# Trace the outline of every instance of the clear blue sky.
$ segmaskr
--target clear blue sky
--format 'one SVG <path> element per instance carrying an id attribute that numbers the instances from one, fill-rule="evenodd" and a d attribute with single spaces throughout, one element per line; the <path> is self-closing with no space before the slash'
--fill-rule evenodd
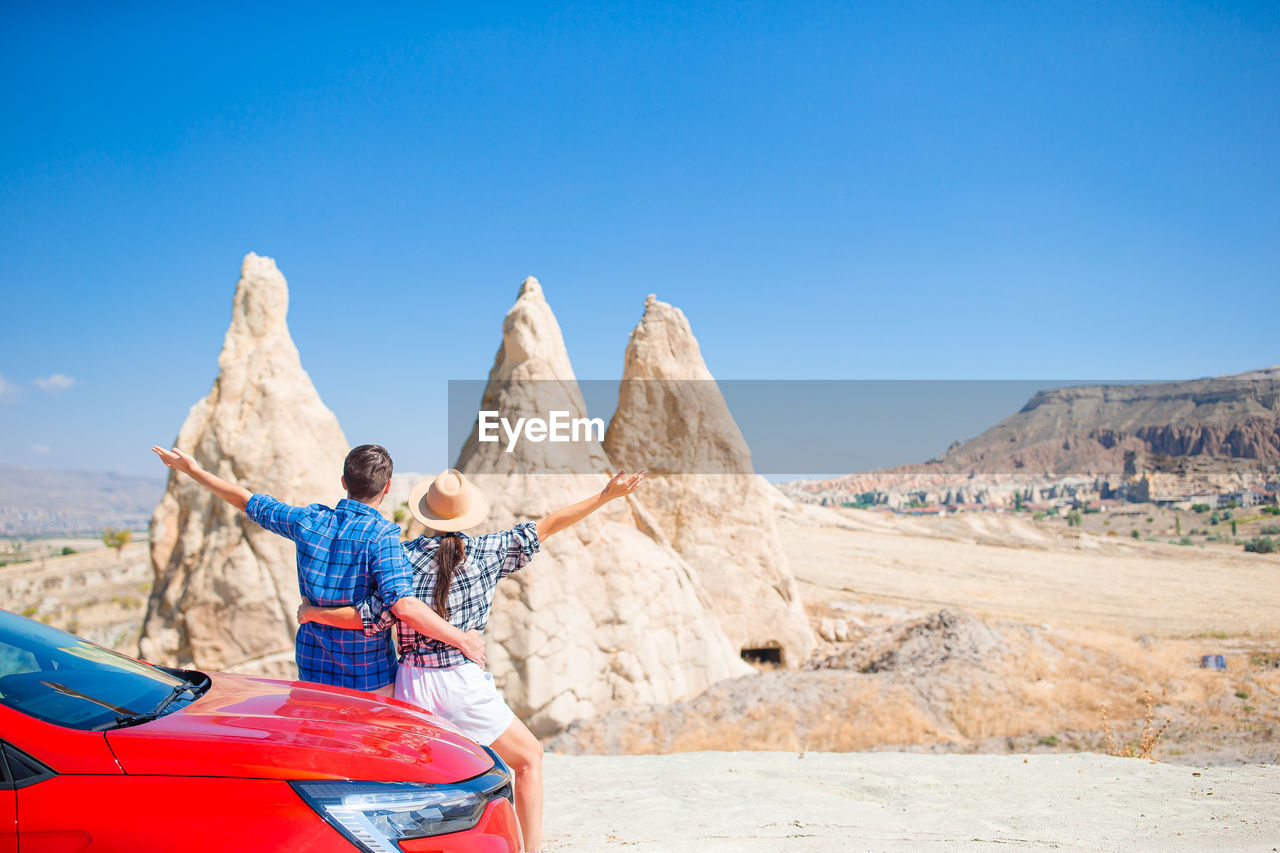
<path id="1" fill-rule="evenodd" d="M 499 342 L 502 317 L 525 274 L 542 279 L 581 378 L 617 377 L 627 336 L 650 291 L 686 310 L 713 373 L 726 378 L 1172 378 L 1230 373 L 1279 362 L 1276 295 L 1280 287 L 1280 4 L 1070 3 L 837 4 L 408 4 L 367 11 L 315 3 L 274 11 L 266 4 L 6 4 L 0 14 L 0 193 L 4 331 L 0 339 L 0 463 L 154 473 L 146 447 L 174 437 L 190 405 L 210 390 L 242 255 L 251 250 L 275 257 L 291 283 L 291 328 L 309 373 L 353 442 L 383 441 L 407 470 L 443 467 L 445 378 L 483 378 Z M 416 374 L 428 347 L 434 376 Z"/>

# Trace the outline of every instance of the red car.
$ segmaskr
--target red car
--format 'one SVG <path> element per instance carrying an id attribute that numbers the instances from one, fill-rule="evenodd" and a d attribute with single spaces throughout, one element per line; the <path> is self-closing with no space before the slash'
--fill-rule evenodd
<path id="1" fill-rule="evenodd" d="M 7 611 L 0 611 L 0 853 L 72 853 L 76 851 L 289 851 L 512 853 L 519 850 L 510 771 L 493 752 L 452 731 L 443 720 L 405 704 L 353 691 L 303 683 L 151 666 Z"/>

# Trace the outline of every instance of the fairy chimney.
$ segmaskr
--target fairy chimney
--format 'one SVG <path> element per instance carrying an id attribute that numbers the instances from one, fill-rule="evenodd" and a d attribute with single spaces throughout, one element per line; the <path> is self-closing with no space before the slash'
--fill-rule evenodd
<path id="1" fill-rule="evenodd" d="M 782 498 L 776 489 L 754 472 L 750 451 L 704 359 L 687 319 L 680 310 L 649 295 L 642 318 L 632 332 L 626 352 L 618 406 L 605 438 L 605 452 L 621 467 L 649 469 L 643 502 L 671 543 L 695 571 L 711 599 L 712 609 L 729 640 L 746 656 L 793 666 L 803 662 L 816 645 L 777 528 L 775 507 Z"/>
<path id="2" fill-rule="evenodd" d="M 165 493 L 150 522 L 150 544 L 154 583 L 140 641 L 140 656 L 156 663 L 295 677 L 294 651 L 295 613 L 299 600 L 294 544 L 263 529 L 187 477 L 171 471 Z M 334 415 L 324 404 L 303 367 L 287 326 L 288 286 L 273 259 L 250 253 L 243 261 L 230 324 L 218 362 L 219 373 L 209 394 L 193 406 L 175 441 L 214 474 L 298 506 L 320 501 L 330 505 L 342 495 L 340 480 L 347 442 Z"/>
<path id="3" fill-rule="evenodd" d="M 499 584 L 487 634 L 490 667 L 514 710 L 540 735 L 558 730 L 574 720 L 644 703 L 668 703 L 696 695 L 717 680 L 744 672 L 744 666 L 710 613 L 706 593 L 686 562 L 664 540 L 642 502 L 645 484 L 636 495 L 615 502 L 544 543 L 543 550 L 529 566 Z M 599 492 L 614 469 L 598 440 L 551 443 L 519 442 L 509 453 L 502 442 L 482 442 L 474 428 L 456 463 L 489 497 L 491 509 L 482 530 L 503 529 L 523 520 L 534 520 Z M 551 411 L 566 411 L 574 419 L 588 415 L 556 320 L 536 279 L 528 278 L 504 321 L 503 336 L 480 408 L 507 416 L 548 416 Z"/>

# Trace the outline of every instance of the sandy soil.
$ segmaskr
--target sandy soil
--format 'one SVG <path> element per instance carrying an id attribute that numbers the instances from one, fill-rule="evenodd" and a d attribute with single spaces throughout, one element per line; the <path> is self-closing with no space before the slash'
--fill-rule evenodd
<path id="1" fill-rule="evenodd" d="M 153 579 L 147 543 L 142 541 L 130 544 L 119 553 L 102 547 L 84 550 L 68 556 L 55 556 L 0 568 L 0 606 L 69 631 L 101 645 L 132 655 L 137 653 L 137 643 Z"/>
<path id="2" fill-rule="evenodd" d="M 0 538 L 0 560 L 35 559 L 59 556 L 64 547 L 72 548 L 77 554 L 89 551 L 103 550 L 107 547 L 100 536 L 50 536 L 48 537 L 10 537 Z M 133 534 L 140 539 L 146 539 L 140 534 Z"/>
<path id="3" fill-rule="evenodd" d="M 547 851 L 605 851 L 729 853 L 803 853 L 810 851 L 985 849 L 1143 850 L 1192 851 L 1214 850 L 1273 851 L 1280 845 L 1280 768 L 1269 766 L 1195 768 L 1087 754 L 1012 756 L 925 756 L 895 753 L 854 754 L 705 752 L 658 756 L 547 756 Z"/>
<path id="4" fill-rule="evenodd" d="M 1048 522 L 992 514 L 966 514 L 944 519 L 908 519 L 864 511 L 801 507 L 784 515 L 780 525 L 793 571 L 799 580 L 806 602 L 874 601 L 918 607 L 959 607 L 982 616 L 1106 629 L 1133 635 L 1145 633 L 1167 637 L 1219 634 L 1227 636 L 1280 637 L 1280 556 L 1140 541 L 1066 529 Z"/>

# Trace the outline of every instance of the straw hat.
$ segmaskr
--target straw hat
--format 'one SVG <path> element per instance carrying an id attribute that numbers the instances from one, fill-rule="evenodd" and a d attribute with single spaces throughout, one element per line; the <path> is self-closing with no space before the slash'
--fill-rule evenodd
<path id="1" fill-rule="evenodd" d="M 488 510 L 487 500 L 481 491 L 461 473 L 454 469 L 448 469 L 434 477 L 421 481 L 413 487 L 408 502 L 410 512 L 419 521 L 437 532 L 452 532 L 464 530 L 474 526 L 484 519 Z"/>

